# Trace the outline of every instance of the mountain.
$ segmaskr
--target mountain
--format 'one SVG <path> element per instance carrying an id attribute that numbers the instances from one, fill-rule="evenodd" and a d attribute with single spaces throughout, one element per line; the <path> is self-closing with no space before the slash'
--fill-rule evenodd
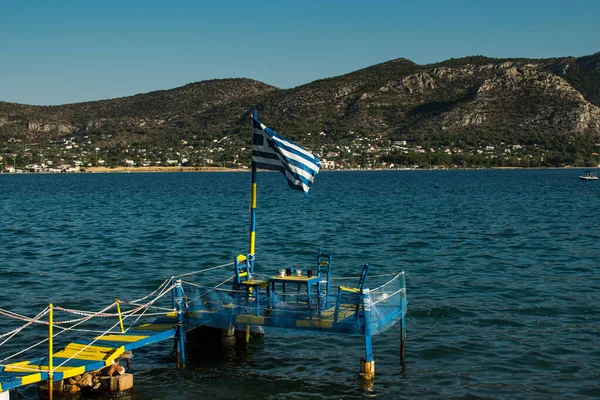
<path id="1" fill-rule="evenodd" d="M 213 108 L 243 99 L 251 102 L 255 95 L 261 96 L 278 88 L 257 81 L 246 79 L 224 79 L 212 80 L 189 84 L 182 87 L 115 99 L 53 106 L 32 106 L 0 102 L 0 127 L 4 137 L 8 135 L 30 140 L 42 140 L 53 139 L 66 134 L 79 134 L 87 132 L 95 132 L 112 133 L 120 137 L 115 140 L 128 143 L 127 132 L 134 128 L 142 128 L 149 129 L 177 124 L 192 120 L 201 113 L 210 113 Z"/>
<path id="2" fill-rule="evenodd" d="M 11 151 L 8 141 L 40 144 L 72 137 L 85 137 L 102 149 L 123 149 L 131 146 L 148 148 L 171 147 L 190 142 L 198 148 L 226 137 L 231 146 L 249 145 L 249 114 L 256 106 L 262 121 L 292 139 L 313 147 L 330 143 L 344 144 L 360 137 L 419 142 L 424 146 L 464 142 L 473 145 L 488 143 L 538 144 L 550 150 L 560 148 L 563 153 L 576 141 L 581 145 L 573 151 L 592 153 L 594 144 L 600 142 L 600 52 L 589 56 L 546 59 L 496 59 L 478 56 L 455 59 L 428 65 L 419 65 L 407 59 L 396 59 L 340 76 L 315 81 L 292 89 L 281 89 L 249 79 L 229 79 L 204 81 L 177 88 L 115 99 L 57 106 L 34 106 L 0 102 L 0 144 Z"/>

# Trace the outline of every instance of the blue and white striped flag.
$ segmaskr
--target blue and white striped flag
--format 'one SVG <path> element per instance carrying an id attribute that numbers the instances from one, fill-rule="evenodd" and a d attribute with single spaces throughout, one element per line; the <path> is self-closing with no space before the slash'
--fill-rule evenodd
<path id="1" fill-rule="evenodd" d="M 287 179 L 289 185 L 292 189 L 302 191 L 307 194 L 313 181 L 321 166 L 319 159 L 313 154 L 307 151 L 281 135 L 267 127 L 253 117 L 253 161 L 258 169 L 277 170 L 283 172 Z"/>

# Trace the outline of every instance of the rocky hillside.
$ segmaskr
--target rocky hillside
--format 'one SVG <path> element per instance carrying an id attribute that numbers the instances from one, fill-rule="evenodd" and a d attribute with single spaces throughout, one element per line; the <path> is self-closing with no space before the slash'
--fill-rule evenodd
<path id="1" fill-rule="evenodd" d="M 115 99 L 63 105 L 59 106 L 32 106 L 0 102 L 0 139 L 11 137 L 27 140 L 41 141 L 53 139 L 66 135 L 93 133 L 102 133 L 113 134 L 117 142 L 127 143 L 129 139 L 126 135 L 134 130 L 145 133 L 152 132 L 163 127 L 176 127 L 186 123 L 191 126 L 192 122 L 198 115 L 211 112 L 215 107 L 244 99 L 250 103 L 255 96 L 260 97 L 278 88 L 248 79 L 224 79 L 199 82 L 174 89 L 153 92 Z"/>
<path id="2" fill-rule="evenodd" d="M 464 138 L 474 141 L 502 138 L 513 141 L 554 139 L 580 136 L 596 140 L 600 135 L 600 52 L 586 57 L 537 60 L 523 59 L 492 59 L 480 56 L 449 60 L 431 65 L 418 65 L 406 59 L 393 60 L 344 75 L 312 82 L 296 88 L 283 90 L 249 79 L 233 79 L 205 81 L 174 89 L 109 100 L 45 107 L 0 102 L 0 144 L 12 139 L 41 143 L 66 136 L 91 135 L 104 138 L 103 146 L 126 146 L 136 142 L 158 145 L 201 137 L 236 137 L 243 143 L 249 142 L 249 114 L 255 106 L 265 123 L 291 138 L 310 144 L 316 135 L 309 137 L 308 133 L 326 132 L 332 141 L 349 139 L 349 132 L 366 136 L 399 139 L 441 141 Z"/>

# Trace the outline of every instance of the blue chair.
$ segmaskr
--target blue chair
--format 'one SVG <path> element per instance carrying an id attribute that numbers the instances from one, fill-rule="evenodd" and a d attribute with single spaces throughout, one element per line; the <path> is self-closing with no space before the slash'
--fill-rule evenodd
<path id="1" fill-rule="evenodd" d="M 339 286 L 334 314 L 334 322 L 338 321 L 340 307 L 343 300 L 345 304 L 353 304 L 355 309 L 354 312 L 355 319 L 358 319 L 360 309 L 361 309 L 363 298 L 363 290 L 365 287 L 367 276 L 370 268 L 369 264 L 365 264 L 361 272 L 358 285 L 357 287 Z"/>
<path id="2" fill-rule="evenodd" d="M 268 285 L 268 281 L 258 280 L 254 279 L 254 273 L 252 265 L 249 261 L 249 256 L 244 254 L 238 254 L 234 259 L 234 269 L 235 273 L 234 282 L 234 289 L 239 290 L 243 287 L 245 287 L 248 294 L 247 298 L 254 297 L 256 308 L 256 313 L 258 316 L 260 309 L 259 310 L 260 303 L 260 289 L 265 289 Z"/>
<path id="3" fill-rule="evenodd" d="M 243 281 L 244 282 L 248 281 L 251 276 L 253 272 L 251 269 L 251 265 L 248 261 L 248 256 L 244 254 L 238 254 L 234 259 L 234 270 L 235 272 L 234 285 L 237 286 L 241 285 Z"/>
<path id="4" fill-rule="evenodd" d="M 330 308 L 329 307 L 330 285 L 331 270 L 332 260 L 332 251 L 325 252 L 319 249 L 317 256 L 317 275 L 323 279 L 319 283 L 318 292 L 320 293 L 321 288 L 320 285 L 325 282 L 325 300 L 324 304 L 326 309 Z"/>

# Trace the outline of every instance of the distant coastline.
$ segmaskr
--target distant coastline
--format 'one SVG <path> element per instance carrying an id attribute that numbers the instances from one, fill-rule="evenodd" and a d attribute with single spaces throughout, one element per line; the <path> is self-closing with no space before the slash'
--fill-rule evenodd
<path id="1" fill-rule="evenodd" d="M 147 172 L 248 172 L 251 170 L 247 168 L 208 167 L 176 166 L 149 166 L 147 167 L 88 167 L 81 171 L 85 173 L 121 173 L 138 172 L 142 173 Z M 500 167 L 478 168 L 453 168 L 449 167 L 445 168 L 414 168 L 384 169 L 380 168 L 362 169 L 322 169 L 318 172 L 333 172 L 356 171 L 420 171 L 443 170 L 502 170 L 525 169 L 591 169 L 600 168 L 600 166 L 596 167 L 576 167 L 566 166 L 564 167 Z"/>
<path id="2" fill-rule="evenodd" d="M 18 170 L 15 172 L 2 172 L 2 174 L 14 175 L 25 174 L 31 174 L 90 173 L 163 173 L 186 172 L 250 172 L 249 168 L 208 167 L 190 166 L 162 166 L 130 167 L 121 166 L 117 167 L 87 167 L 79 170 L 71 169 L 59 171 L 32 171 Z M 570 166 L 558 167 L 512 167 L 467 168 L 463 167 L 459 168 L 448 167 L 428 168 L 408 168 L 386 169 L 382 168 L 358 169 L 323 169 L 318 172 L 345 172 L 358 171 L 362 172 L 377 171 L 431 171 L 454 170 L 527 170 L 554 169 L 572 169 L 576 170 L 580 169 L 591 170 L 600 168 L 600 166 L 594 167 L 574 167 Z"/>
<path id="3" fill-rule="evenodd" d="M 138 172 L 142 173 L 147 172 L 233 172 L 237 171 L 241 172 L 248 171 L 248 169 L 237 169 L 222 167 L 176 166 L 164 166 L 130 167 L 126 167 L 86 167 L 80 172 L 91 173 L 108 173 L 131 172 Z"/>

